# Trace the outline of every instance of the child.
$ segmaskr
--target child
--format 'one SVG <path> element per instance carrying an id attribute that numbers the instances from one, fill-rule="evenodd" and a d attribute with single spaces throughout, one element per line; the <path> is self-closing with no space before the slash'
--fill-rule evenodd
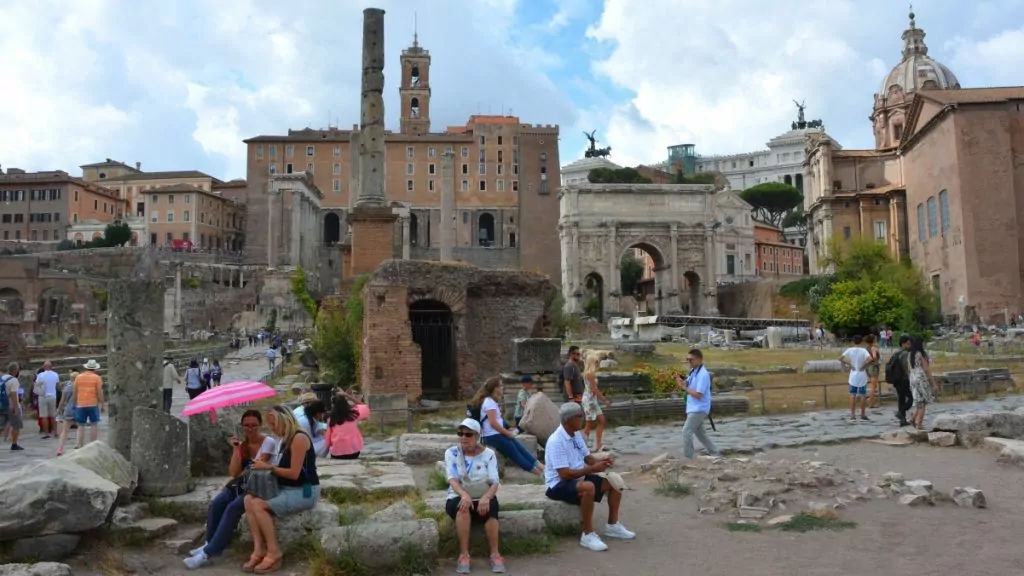
<path id="1" fill-rule="evenodd" d="M 516 407 L 514 413 L 514 418 L 516 427 L 518 430 L 520 422 L 524 415 L 525 409 L 530 397 L 535 390 L 534 383 L 531 376 L 527 375 L 521 378 L 521 388 L 517 395 Z"/>

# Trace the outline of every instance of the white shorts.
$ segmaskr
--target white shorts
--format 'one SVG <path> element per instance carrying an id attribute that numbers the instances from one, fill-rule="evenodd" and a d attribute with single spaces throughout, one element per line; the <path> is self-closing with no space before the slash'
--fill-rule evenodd
<path id="1" fill-rule="evenodd" d="M 45 396 L 39 398 L 38 407 L 38 413 L 40 418 L 55 418 L 57 415 L 57 397 Z"/>

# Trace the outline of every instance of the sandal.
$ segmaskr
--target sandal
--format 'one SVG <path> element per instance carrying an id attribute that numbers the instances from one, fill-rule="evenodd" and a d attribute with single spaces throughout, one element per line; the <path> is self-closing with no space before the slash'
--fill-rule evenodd
<path id="1" fill-rule="evenodd" d="M 273 560 L 266 558 L 257 566 L 253 569 L 256 574 L 266 574 L 278 571 L 282 567 L 283 561 L 283 556 Z"/>
<path id="2" fill-rule="evenodd" d="M 255 568 L 263 562 L 264 556 L 260 556 L 253 554 L 246 563 L 242 565 L 242 571 L 248 573 L 254 572 Z"/>

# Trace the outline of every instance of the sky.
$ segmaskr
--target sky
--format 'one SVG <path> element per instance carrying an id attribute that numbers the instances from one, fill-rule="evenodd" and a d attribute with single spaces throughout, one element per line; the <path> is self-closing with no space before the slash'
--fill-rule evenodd
<path id="1" fill-rule="evenodd" d="M 77 176 L 79 165 L 111 158 L 143 165 L 143 170 L 201 170 L 224 180 L 245 176 L 245 138 L 306 127 L 349 126 L 359 121 L 362 9 L 372 6 L 385 9 L 387 127 L 398 130 L 398 57 L 418 30 L 420 44 L 431 52 L 432 129 L 464 124 L 470 114 L 515 114 L 524 122 L 561 125 L 560 152 L 562 165 L 581 157 L 587 143 L 582 131 L 596 130 L 600 146 L 612 146 L 612 160 L 623 166 L 662 161 L 670 144 L 693 143 L 701 155 L 753 152 L 787 129 L 796 116 L 795 100 L 806 102 L 808 119 L 822 119 L 828 132 L 846 148 L 869 148 L 873 142 L 868 114 L 882 78 L 899 60 L 908 6 L 893 0 L 288 0 L 0 0 L 0 166 L 35 170 L 61 169 Z M 932 56 L 950 67 L 964 87 L 1024 85 L 1024 0 L 918 0 L 913 7 Z"/>

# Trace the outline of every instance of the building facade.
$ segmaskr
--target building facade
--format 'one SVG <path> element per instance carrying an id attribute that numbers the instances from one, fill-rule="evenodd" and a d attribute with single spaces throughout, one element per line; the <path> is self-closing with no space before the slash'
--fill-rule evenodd
<path id="1" fill-rule="evenodd" d="M 832 238 L 868 237 L 887 244 L 895 258 L 909 258 L 928 279 L 939 298 L 942 312 L 951 322 L 1001 322 L 1024 309 L 1024 175 L 1018 167 L 1024 164 L 1024 117 L 1020 113 L 1024 87 L 962 89 L 954 73 L 928 55 L 924 31 L 917 27 L 913 13 L 903 36 L 902 59 L 885 78 L 875 99 L 871 119 L 877 149 L 839 151 L 828 138 L 809 138 L 805 167 L 809 193 L 805 195 L 805 210 L 808 214 L 811 273 L 827 272 L 820 263 Z"/>
<path id="2" fill-rule="evenodd" d="M 62 171 L 52 171 L 28 173 L 15 167 L 0 172 L 0 236 L 3 240 L 58 243 L 68 237 L 68 229 L 78 222 L 95 221 L 105 225 L 123 216 L 123 206 L 115 191 L 80 178 L 75 178 Z"/>
<path id="3" fill-rule="evenodd" d="M 757 262 L 756 267 L 756 275 L 765 278 L 775 278 L 796 277 L 804 275 L 806 271 L 803 264 L 804 250 L 786 239 L 783 229 L 755 220 L 754 227 L 754 239 Z"/>
<path id="4" fill-rule="evenodd" d="M 386 195 L 389 200 L 409 208 L 409 217 L 395 223 L 395 257 L 400 257 L 407 248 L 412 258 L 439 259 L 441 166 L 443 154 L 454 154 L 455 258 L 486 267 L 511 267 L 543 272 L 556 281 L 559 277 L 558 209 L 557 190 L 559 185 L 558 126 L 525 124 L 516 116 L 473 115 L 464 126 L 450 126 L 440 132 L 431 132 L 430 53 L 415 42 L 400 54 L 400 129 L 386 133 Z M 323 195 L 323 241 L 326 247 L 346 243 L 347 232 L 346 217 L 358 193 L 358 125 L 347 131 L 336 128 L 291 130 L 285 135 L 263 135 L 246 140 L 249 221 L 247 258 L 261 264 L 267 253 L 267 244 L 280 244 L 269 253 L 288 254 L 287 237 L 270 237 L 262 223 L 267 211 L 269 183 L 273 175 L 305 172 Z"/>
<path id="5" fill-rule="evenodd" d="M 205 251 L 238 251 L 242 247 L 244 235 L 244 207 L 236 201 L 222 196 L 214 191 L 187 184 L 174 184 L 155 188 L 146 187 L 146 191 L 137 193 L 135 199 L 145 205 L 144 217 L 147 224 L 147 244 L 168 247 L 187 245 Z"/>

